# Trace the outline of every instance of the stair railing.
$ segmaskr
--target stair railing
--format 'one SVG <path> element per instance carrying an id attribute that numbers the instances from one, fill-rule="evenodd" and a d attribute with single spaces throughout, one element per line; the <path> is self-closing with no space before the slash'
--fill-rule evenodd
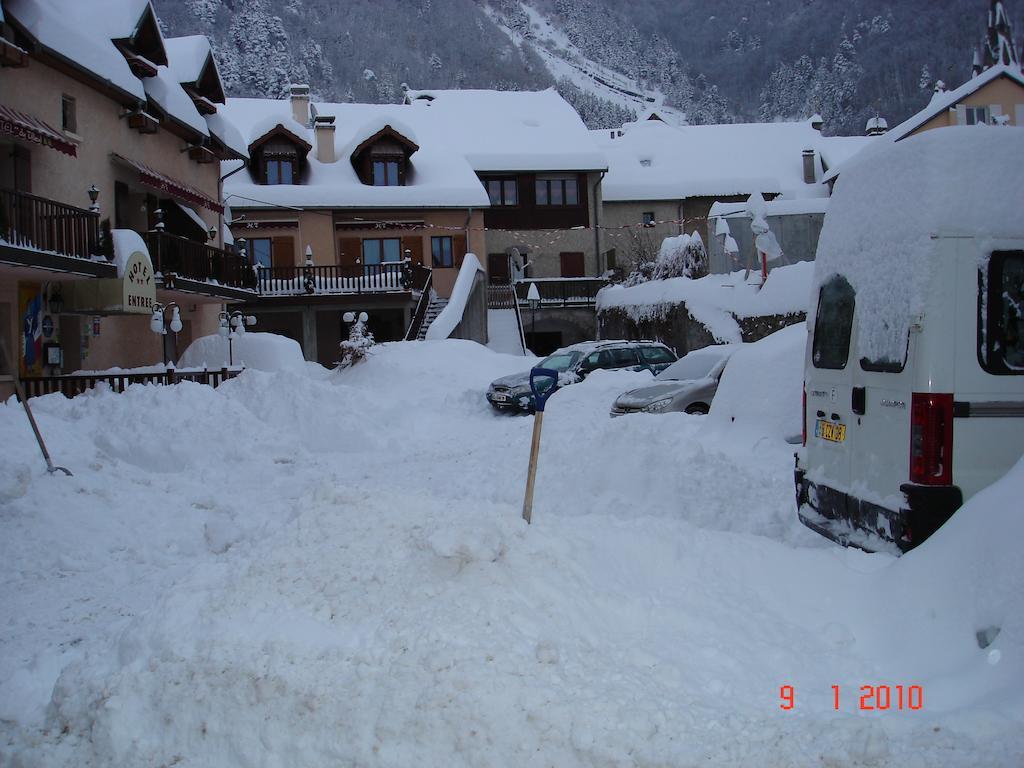
<path id="1" fill-rule="evenodd" d="M 413 341 L 417 339 L 419 332 L 424 320 L 430 301 L 432 290 L 432 271 L 427 270 L 425 278 L 421 289 L 421 294 L 412 317 L 405 336 L 405 341 Z"/>

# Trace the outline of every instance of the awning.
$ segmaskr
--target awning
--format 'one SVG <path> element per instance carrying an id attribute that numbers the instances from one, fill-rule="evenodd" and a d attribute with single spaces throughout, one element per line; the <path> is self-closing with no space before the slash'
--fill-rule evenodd
<path id="1" fill-rule="evenodd" d="M 61 132 L 53 128 L 43 121 L 4 105 L 0 105 L 0 133 L 8 134 L 24 140 L 51 147 L 74 158 L 77 154 L 76 145 Z"/>
<path id="2" fill-rule="evenodd" d="M 138 161 L 112 153 L 114 159 L 125 163 L 139 171 L 141 183 L 167 193 L 172 196 L 186 202 L 199 205 L 219 214 L 223 212 L 223 206 L 197 189 L 183 182 L 178 181 Z"/>

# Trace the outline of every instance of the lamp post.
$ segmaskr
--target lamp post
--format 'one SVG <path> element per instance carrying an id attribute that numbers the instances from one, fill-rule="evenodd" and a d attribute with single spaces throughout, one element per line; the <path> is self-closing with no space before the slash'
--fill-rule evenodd
<path id="1" fill-rule="evenodd" d="M 151 331 L 162 336 L 166 336 L 168 327 L 174 335 L 175 356 L 177 354 L 176 337 L 183 327 L 180 317 L 180 308 L 176 302 L 171 302 L 165 305 L 158 302 L 154 302 L 150 325 Z M 165 323 L 165 311 L 168 309 L 172 310 L 170 323 Z M 175 361 L 169 359 L 165 344 L 164 351 L 165 361 L 173 366 Z"/>
<path id="2" fill-rule="evenodd" d="M 535 282 L 531 282 L 527 296 L 527 300 L 531 310 L 531 346 L 536 344 L 536 332 L 535 328 L 536 320 L 536 313 L 541 301 L 538 289 Z"/>
<path id="3" fill-rule="evenodd" d="M 305 262 L 303 270 L 303 279 L 304 289 L 307 294 L 313 294 L 316 290 L 316 285 L 314 275 L 314 268 L 313 254 L 311 246 L 307 244 L 305 251 Z"/>
<path id="4" fill-rule="evenodd" d="M 227 339 L 228 343 L 229 357 L 228 365 L 233 367 L 233 340 L 245 332 L 246 326 L 256 325 L 257 318 L 253 316 L 248 316 L 238 310 L 230 312 L 224 311 L 219 312 L 219 319 L 218 334 Z"/>
<path id="5" fill-rule="evenodd" d="M 89 211 L 98 214 L 100 209 L 97 202 L 100 190 L 94 183 L 87 191 L 90 201 Z"/>

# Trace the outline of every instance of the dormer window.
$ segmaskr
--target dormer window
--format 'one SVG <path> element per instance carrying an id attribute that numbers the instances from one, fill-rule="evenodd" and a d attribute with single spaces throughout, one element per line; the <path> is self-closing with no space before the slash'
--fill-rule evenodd
<path id="1" fill-rule="evenodd" d="M 312 148 L 309 143 L 289 131 L 280 124 L 249 145 L 249 150 L 254 174 L 258 182 L 265 185 L 290 185 L 302 183 L 302 175 L 306 157 Z"/>
<path id="2" fill-rule="evenodd" d="M 352 153 L 351 162 L 363 184 L 374 186 L 406 186 L 410 172 L 410 156 L 420 148 L 413 141 L 397 131 L 389 125 L 385 125 L 381 130 L 377 131 L 364 140 Z"/>
<path id="3" fill-rule="evenodd" d="M 373 159 L 372 163 L 373 173 L 373 186 L 400 186 L 400 167 L 405 161 L 399 157 L 394 159 Z"/>

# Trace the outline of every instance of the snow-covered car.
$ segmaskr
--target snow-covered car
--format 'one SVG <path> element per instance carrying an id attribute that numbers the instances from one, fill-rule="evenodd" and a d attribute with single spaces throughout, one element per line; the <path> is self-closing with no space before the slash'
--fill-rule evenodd
<path id="1" fill-rule="evenodd" d="M 683 412 L 694 414 L 708 414 L 722 374 L 729 359 L 742 345 L 736 344 L 711 346 L 693 351 L 673 363 L 656 375 L 654 383 L 625 392 L 616 399 L 610 411 L 610 416 L 614 417 L 626 414 L 644 412 L 648 413 Z"/>
<path id="2" fill-rule="evenodd" d="M 574 383 L 584 378 L 594 370 L 630 369 L 637 370 L 646 369 L 658 374 L 677 360 L 676 355 L 666 345 L 653 341 L 618 341 L 583 342 L 560 349 L 535 366 L 560 372 L 559 386 Z M 534 404 L 529 382 L 530 370 L 521 373 L 499 378 L 491 383 L 486 394 L 486 399 L 495 409 L 533 411 Z"/>

